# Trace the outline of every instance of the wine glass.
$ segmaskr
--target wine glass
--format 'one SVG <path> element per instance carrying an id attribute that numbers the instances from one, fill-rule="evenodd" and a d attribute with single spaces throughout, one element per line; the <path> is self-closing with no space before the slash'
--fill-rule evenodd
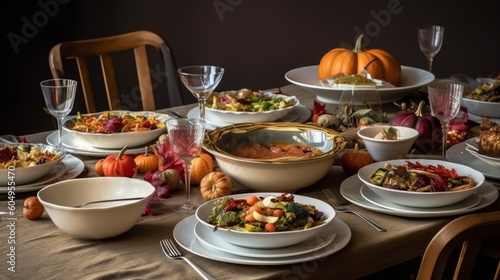
<path id="1" fill-rule="evenodd" d="M 169 139 L 173 152 L 177 154 L 180 158 L 184 160 L 185 176 L 186 200 L 182 205 L 177 205 L 173 207 L 174 211 L 184 213 L 195 213 L 196 206 L 192 204 L 190 196 L 190 183 L 191 161 L 200 154 L 204 137 L 205 128 L 204 130 L 205 123 L 202 119 L 182 118 L 178 119 L 173 119 L 166 121 Z"/>
<path id="2" fill-rule="evenodd" d="M 428 86 L 428 92 L 432 115 L 436 117 L 440 121 L 442 130 L 442 159 L 446 161 L 447 139 L 449 121 L 456 117 L 459 111 L 462 97 L 464 90 L 464 86 L 460 84 L 446 83 L 434 83 L 429 85 Z"/>
<path id="3" fill-rule="evenodd" d="M 432 72 L 432 65 L 434 56 L 440 51 L 442 45 L 444 33 L 444 27 L 435 25 L 427 26 L 417 29 L 419 45 L 420 49 L 426 57 L 428 61 L 428 68 L 429 72 Z"/>
<path id="4" fill-rule="evenodd" d="M 199 115 L 199 119 L 205 121 L 205 109 L 206 101 L 208 97 L 214 90 L 217 86 L 221 80 L 224 73 L 224 68 L 216 66 L 208 65 L 196 65 L 194 66 L 190 66 L 182 67 L 177 70 L 179 74 L 180 79 L 189 91 L 198 99 Z"/>
<path id="5" fill-rule="evenodd" d="M 52 115 L 57 119 L 58 133 L 58 147 L 62 149 L 62 122 L 65 117 L 70 113 L 73 107 L 74 101 L 77 85 L 77 81 L 69 79 L 48 79 L 50 80 L 45 80 L 40 83 L 41 88 L 47 108 L 48 112 Z"/>

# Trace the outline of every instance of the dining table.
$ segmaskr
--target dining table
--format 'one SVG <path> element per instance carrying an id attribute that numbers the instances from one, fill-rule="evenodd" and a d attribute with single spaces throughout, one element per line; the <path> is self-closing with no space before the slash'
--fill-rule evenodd
<path id="1" fill-rule="evenodd" d="M 201 279 L 200 275 L 182 260 L 167 259 L 160 246 L 160 239 L 175 239 L 174 231 L 179 224 L 194 216 L 175 212 L 171 208 L 185 200 L 185 190 L 171 191 L 172 197 L 150 203 L 153 214 L 143 215 L 131 229 L 120 235 L 109 239 L 89 240 L 76 238 L 58 229 L 46 212 L 38 220 L 29 220 L 22 215 L 22 204 L 26 198 L 37 194 L 37 190 L 0 194 L 0 212 L 14 211 L 14 215 L 3 215 L 0 224 L 0 279 Z M 374 211 L 345 199 L 341 194 L 341 185 L 355 182 L 357 175 L 347 174 L 336 161 L 327 174 L 315 184 L 298 190 L 295 194 L 328 201 L 322 189 L 330 188 L 349 209 L 356 210 L 386 228 L 385 232 L 378 231 L 355 215 L 338 212 L 335 217 L 345 224 L 349 230 L 346 242 L 330 254 L 304 260 L 298 256 L 294 262 L 276 263 L 274 259 L 260 258 L 251 263 L 244 263 L 230 259 L 222 260 L 200 254 L 178 245 L 183 254 L 215 279 L 322 279 L 326 277 L 337 279 L 355 279 L 371 275 L 385 269 L 422 256 L 428 243 L 443 226 L 454 219 L 471 212 L 459 212 L 449 215 L 422 216 L 416 215 L 399 215 L 390 211 Z M 304 107 L 312 109 L 316 96 L 298 85 L 288 84 L 278 88 L 285 94 L 296 96 Z M 76 157 L 85 165 L 76 178 L 96 177 L 94 166 L 99 157 L 70 153 L 68 157 Z M 190 104 L 156 111 L 164 113 L 174 113 L 185 117 L 197 104 Z M 44 131 L 24 136 L 32 143 L 47 143 L 47 137 L 54 131 Z M 472 213 L 500 211 L 500 201 L 496 199 L 487 206 Z M 193 186 L 191 193 L 193 202 L 199 205 L 205 202 L 201 195 L 199 186 Z M 233 193 L 252 193 L 250 189 L 235 183 L 233 187 Z M 487 178 L 488 183 L 497 186 L 500 182 Z M 136 174 L 137 178 L 143 178 L 144 174 Z M 186 232 L 186 236 L 192 236 L 192 232 Z"/>

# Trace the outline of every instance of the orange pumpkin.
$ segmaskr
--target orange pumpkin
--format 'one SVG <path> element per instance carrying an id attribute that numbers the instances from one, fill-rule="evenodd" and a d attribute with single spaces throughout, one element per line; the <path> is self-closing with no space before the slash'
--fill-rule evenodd
<path id="1" fill-rule="evenodd" d="M 28 219 L 32 220 L 39 219 L 42 215 L 44 211 L 44 207 L 39 200 L 37 196 L 31 196 L 27 198 L 26 198 L 24 202 L 23 203 L 23 209 L 22 211 L 24 216 Z"/>
<path id="2" fill-rule="evenodd" d="M 232 194 L 232 183 L 229 177 L 222 172 L 216 171 L 208 174 L 201 180 L 200 187 L 200 191 L 202 196 L 205 200 L 209 200 L 213 199 Z"/>
<path id="3" fill-rule="evenodd" d="M 354 150 L 349 150 L 345 151 L 341 158 L 341 166 L 346 173 L 351 174 L 357 173 L 359 169 L 374 162 L 373 158 L 369 152 L 363 150 L 359 150 L 359 144 L 356 142 Z"/>
<path id="4" fill-rule="evenodd" d="M 395 86 L 398 86 L 400 82 L 401 72 L 401 65 L 395 57 L 387 51 L 380 49 L 363 49 L 362 47 L 363 33 L 357 39 L 354 49 L 338 48 L 334 48 L 324 55 L 320 61 L 318 71 L 318 76 L 320 80 L 322 80 L 339 74 L 348 75 L 360 74 L 366 68 L 367 71 L 373 78 L 383 80 L 388 82 Z"/>
<path id="5" fill-rule="evenodd" d="M 134 160 L 137 166 L 137 170 L 142 173 L 146 173 L 149 171 L 153 172 L 157 170 L 158 170 L 158 159 L 156 155 L 148 152 L 148 148 L 146 145 L 144 154 L 141 154 L 135 157 Z"/>
<path id="6" fill-rule="evenodd" d="M 191 165 L 191 169 L 190 180 L 192 184 L 198 185 L 200 184 L 202 179 L 208 174 L 213 171 L 213 160 L 210 154 L 205 153 L 201 152 L 199 156 L 192 160 Z"/>
<path id="7" fill-rule="evenodd" d="M 135 164 L 134 158 L 128 155 L 124 154 L 128 147 L 126 145 L 120 152 L 119 154 L 115 154 L 107 156 L 104 160 L 102 166 L 104 175 L 106 176 L 123 177 L 127 177 L 132 178 L 135 174 L 137 167 L 136 162 Z"/>
<path id="8" fill-rule="evenodd" d="M 94 169 L 95 173 L 100 176 L 104 176 L 104 174 L 103 170 L 102 165 L 104 161 L 104 159 L 99 159 L 95 164 Z"/>

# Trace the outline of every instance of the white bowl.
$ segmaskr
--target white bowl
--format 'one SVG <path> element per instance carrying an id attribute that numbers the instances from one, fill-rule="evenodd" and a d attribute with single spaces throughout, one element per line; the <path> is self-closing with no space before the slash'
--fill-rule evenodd
<path id="1" fill-rule="evenodd" d="M 336 104 L 340 103 L 340 99 L 343 91 L 343 89 L 333 88 L 322 85 L 318 77 L 318 65 L 314 65 L 297 68 L 289 71 L 285 74 L 285 78 L 290 82 L 304 88 L 317 96 L 318 101 L 325 103 Z M 399 87 L 385 88 L 379 88 L 378 90 L 382 103 L 391 103 L 400 100 L 420 88 L 432 82 L 435 78 L 433 74 L 427 71 L 421 69 L 405 66 L 401 66 L 401 78 Z"/>
<path id="2" fill-rule="evenodd" d="M 139 179 L 120 177 L 93 177 L 68 180 L 48 185 L 38 192 L 38 197 L 51 219 L 58 228 L 67 233 L 81 239 L 100 239 L 114 237 L 127 231 L 133 227 L 141 216 L 147 203 L 154 193 L 155 189 L 149 182 Z M 119 198 L 129 198 L 131 197 L 144 197 L 140 200 L 120 201 L 92 204 L 79 208 L 72 207 L 86 202 Z"/>
<path id="3" fill-rule="evenodd" d="M 72 135 L 75 139 L 93 147 L 105 149 L 120 149 L 127 145 L 129 147 L 134 147 L 148 143 L 158 138 L 162 134 L 166 133 L 167 129 L 166 125 L 152 130 L 132 132 L 102 133 L 91 133 L 76 131 L 70 128 L 75 124 L 76 115 L 63 123 L 63 130 Z M 108 111 L 115 115 L 122 115 L 126 114 L 150 116 L 155 114 L 160 122 L 165 122 L 173 117 L 167 115 L 154 112 L 140 111 L 142 112 L 122 111 Z M 99 113 L 87 114 L 84 116 L 92 116 L 99 117 L 103 112 Z"/>
<path id="4" fill-rule="evenodd" d="M 252 122 L 272 122 L 284 117 L 289 113 L 293 111 L 300 103 L 298 99 L 294 96 L 270 93 L 271 92 L 263 94 L 279 97 L 283 97 L 294 101 L 293 105 L 285 108 L 273 110 L 259 112 L 237 111 L 232 111 L 217 109 L 212 108 L 207 106 L 205 112 L 205 116 L 207 120 L 213 123 L 219 123 L 230 124 Z"/>
<path id="5" fill-rule="evenodd" d="M 369 182 L 369 177 L 377 170 L 384 167 L 387 162 L 394 165 L 400 165 L 409 160 L 393 160 L 374 163 L 364 167 L 358 171 L 358 177 L 368 188 L 383 198 L 394 203 L 407 206 L 427 208 L 432 207 L 440 207 L 450 205 L 458 202 L 477 192 L 479 187 L 484 183 L 485 178 L 483 174 L 467 166 L 445 161 L 435 160 L 415 159 L 410 162 L 419 162 L 425 165 L 441 165 L 448 169 L 455 169 L 458 175 L 471 177 L 476 185 L 469 189 L 463 190 L 440 192 L 418 192 L 390 189 L 375 185 Z"/>
<path id="6" fill-rule="evenodd" d="M 313 237 L 321 232 L 327 225 L 333 221 L 336 215 L 334 209 L 324 201 L 304 196 L 294 195 L 294 201 L 305 204 L 309 204 L 315 206 L 319 211 L 323 212 L 323 219 L 324 223 L 315 227 L 303 230 L 276 232 L 250 232 L 229 230 L 224 228 L 217 228 L 216 230 L 214 225 L 208 223 L 207 219 L 211 212 L 215 199 L 206 202 L 197 208 L 195 215 L 200 223 L 211 230 L 215 234 L 232 244 L 244 247 L 252 248 L 267 249 L 284 247 L 294 245 Z M 278 196 L 283 193 L 273 193 L 265 192 L 263 193 L 254 193 L 231 195 L 233 199 L 244 199 L 251 195 L 255 195 L 259 197 Z"/>
<path id="7" fill-rule="evenodd" d="M 0 186 L 12 186 L 13 182 L 16 185 L 21 185 L 30 183 L 44 176 L 51 171 L 54 167 L 60 163 L 67 153 L 62 149 L 56 147 L 43 144 L 6 144 L 0 143 L 0 148 L 7 146 L 29 146 L 33 147 L 35 146 L 40 148 L 40 151 L 48 151 L 52 153 L 59 154 L 59 158 L 55 160 L 45 163 L 33 166 L 25 167 L 18 167 L 11 169 L 0 169 Z"/>
<path id="8" fill-rule="evenodd" d="M 469 113 L 480 116 L 487 116 L 493 118 L 500 118 L 500 103 L 498 102 L 489 102 L 476 100 L 468 98 L 464 96 L 461 101 L 461 104 L 467 108 Z"/>
<path id="9" fill-rule="evenodd" d="M 214 156 L 221 170 L 238 183 L 248 188 L 259 191 L 288 192 L 292 193 L 299 189 L 312 185 L 326 175 L 331 168 L 336 155 L 345 147 L 346 141 L 340 134 L 332 130 L 311 125 L 282 122 L 268 123 L 244 123 L 221 127 L 206 133 L 203 148 Z M 272 159 L 268 160 L 252 159 L 234 156 L 230 153 L 241 145 L 250 144 L 270 144 L 273 143 L 285 143 L 306 144 L 320 149 L 324 154 L 315 157 L 296 159 Z"/>
<path id="10" fill-rule="evenodd" d="M 373 126 L 364 127 L 357 131 L 357 135 L 362 139 L 367 150 L 375 161 L 383 161 L 392 159 L 405 158 L 412 146 L 414 142 L 419 136 L 419 132 L 415 129 L 407 127 L 400 126 L 378 125 Z M 391 127 L 396 128 L 399 132 L 398 139 L 394 140 L 390 140 L 376 139 L 374 138 L 377 134 Z"/>

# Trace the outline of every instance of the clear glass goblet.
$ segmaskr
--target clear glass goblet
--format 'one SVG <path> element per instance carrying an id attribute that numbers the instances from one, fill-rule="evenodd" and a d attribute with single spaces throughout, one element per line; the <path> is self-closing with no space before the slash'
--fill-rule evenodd
<path id="1" fill-rule="evenodd" d="M 171 119 L 166 122 L 169 139 L 173 152 L 177 154 L 184 161 L 185 175 L 186 201 L 181 205 L 177 205 L 173 207 L 173 211 L 184 213 L 194 213 L 197 207 L 191 202 L 190 187 L 191 161 L 201 153 L 205 129 L 205 123 L 202 119 L 182 118 L 177 119 Z"/>
<path id="2" fill-rule="evenodd" d="M 443 41 L 445 27 L 435 25 L 431 25 L 420 28 L 417 30 L 419 46 L 422 53 L 426 56 L 428 63 L 428 71 L 432 73 L 432 66 L 433 60 L 436 54 L 438 54 L 441 48 Z"/>
<path id="3" fill-rule="evenodd" d="M 384 119 L 380 95 L 376 86 L 352 86 L 348 89 L 343 90 L 339 103 L 338 111 L 342 113 L 345 116 L 350 116 L 349 126 L 357 126 L 362 117 L 368 117 L 376 122 L 383 122 Z"/>
<path id="4" fill-rule="evenodd" d="M 41 88 L 44 98 L 48 112 L 52 115 L 57 119 L 58 133 L 58 147 L 62 149 L 62 123 L 64 119 L 71 111 L 73 107 L 77 85 L 77 81 L 69 79 L 48 79 L 50 80 L 45 80 L 40 83 Z"/>
<path id="5" fill-rule="evenodd" d="M 448 83 L 433 83 L 428 86 L 429 101 L 432 115 L 434 116 L 440 121 L 442 130 L 442 159 L 446 161 L 447 138 L 449 122 L 456 117 L 459 111 L 462 97 L 464 90 L 464 86 L 460 84 Z"/>
<path id="6" fill-rule="evenodd" d="M 186 87 L 198 100 L 199 114 L 199 118 L 205 122 L 205 110 L 206 100 L 208 97 L 214 90 L 222 79 L 224 72 L 224 68 L 216 66 L 208 65 L 197 65 L 193 66 L 188 66 L 177 69 L 180 79 Z"/>

